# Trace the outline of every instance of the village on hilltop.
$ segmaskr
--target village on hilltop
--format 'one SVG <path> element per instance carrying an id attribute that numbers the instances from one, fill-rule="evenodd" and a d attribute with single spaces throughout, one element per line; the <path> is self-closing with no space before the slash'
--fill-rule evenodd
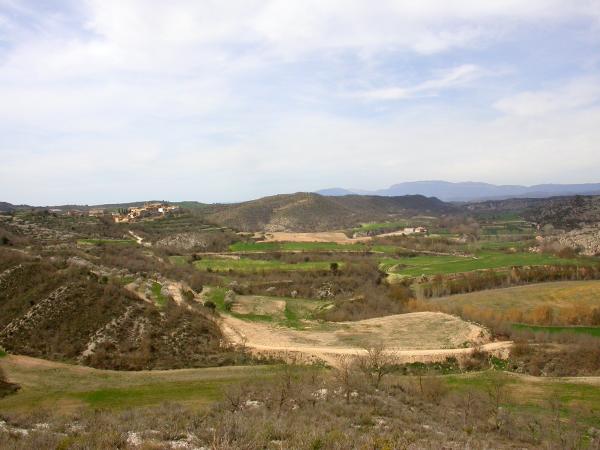
<path id="1" fill-rule="evenodd" d="M 88 210 L 76 209 L 70 209 L 66 211 L 56 208 L 48 210 L 50 213 L 59 214 L 65 214 L 72 217 L 81 217 L 85 216 L 94 217 L 103 217 L 110 216 L 117 223 L 129 223 L 150 218 L 159 218 L 179 210 L 179 206 L 169 204 L 162 202 L 156 202 L 152 203 L 146 203 L 142 206 L 130 207 L 126 209 L 115 211 L 111 211 L 105 208 L 92 208 Z"/>

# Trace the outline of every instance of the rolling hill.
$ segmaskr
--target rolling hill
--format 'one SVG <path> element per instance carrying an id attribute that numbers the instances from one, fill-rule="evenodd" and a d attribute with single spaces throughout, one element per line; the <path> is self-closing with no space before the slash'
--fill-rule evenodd
<path id="1" fill-rule="evenodd" d="M 328 197 L 312 193 L 297 193 L 272 196 L 241 203 L 228 205 L 215 205 L 207 209 L 207 220 L 236 229 L 244 231 L 321 231 L 351 227 L 365 221 L 384 220 L 394 217 L 408 217 L 419 214 L 441 214 L 453 212 L 456 208 L 437 199 L 421 196 L 385 197 L 352 195 L 336 197 Z"/>

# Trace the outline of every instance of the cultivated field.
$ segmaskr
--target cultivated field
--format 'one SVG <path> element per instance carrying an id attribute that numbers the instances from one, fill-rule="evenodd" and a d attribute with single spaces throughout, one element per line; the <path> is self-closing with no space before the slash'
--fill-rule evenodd
<path id="1" fill-rule="evenodd" d="M 531 327 L 518 325 L 517 329 L 543 332 L 553 334 L 560 332 L 569 331 L 591 335 L 599 335 L 598 331 L 588 325 L 597 325 L 600 320 L 600 281 L 568 281 L 537 284 L 490 290 L 429 299 L 415 302 L 419 310 L 438 310 L 458 314 L 471 320 L 481 321 L 487 324 L 496 323 L 538 325 L 542 326 Z M 584 326 L 577 330 L 569 329 L 563 325 Z M 563 327 L 549 327 L 549 325 L 560 325 Z"/>
<path id="2" fill-rule="evenodd" d="M 268 242 L 325 242 L 343 244 L 348 244 L 366 241 L 370 240 L 370 237 L 358 238 L 350 238 L 342 232 L 337 232 L 332 232 L 295 233 L 289 232 L 273 232 L 265 233 L 263 241 Z"/>
<path id="3" fill-rule="evenodd" d="M 570 281 L 546 283 L 512 287 L 501 289 L 487 290 L 483 291 L 437 298 L 426 300 L 432 304 L 466 306 L 488 308 L 499 311 L 506 311 L 512 309 L 519 309 L 523 311 L 531 311 L 540 306 L 546 306 L 557 309 L 571 307 L 577 305 L 583 305 L 591 307 L 600 307 L 600 281 Z"/>
<path id="4" fill-rule="evenodd" d="M 323 261 L 312 261 L 306 262 L 290 263 L 274 260 L 266 260 L 246 259 L 242 258 L 238 259 L 213 259 L 208 258 L 193 262 L 195 267 L 201 270 L 217 272 L 227 272 L 231 271 L 244 272 L 269 271 L 307 271 L 330 270 L 331 262 Z"/>
<path id="5" fill-rule="evenodd" d="M 414 276 L 458 273 L 486 269 L 500 269 L 515 266 L 556 265 L 572 265 L 583 264 L 586 260 L 560 258 L 556 256 L 536 253 L 529 253 L 523 252 L 509 253 L 494 251 L 479 251 L 473 256 L 438 256 L 422 255 L 413 257 L 389 258 L 383 260 L 381 266 L 383 270 L 395 274 L 406 276 Z"/>

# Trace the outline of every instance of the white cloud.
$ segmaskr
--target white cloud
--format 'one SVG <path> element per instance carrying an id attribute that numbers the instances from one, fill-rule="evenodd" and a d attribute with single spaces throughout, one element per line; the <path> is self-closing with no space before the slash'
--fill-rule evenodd
<path id="1" fill-rule="evenodd" d="M 463 86 L 476 79 L 491 73 L 474 64 L 467 64 L 444 70 L 434 78 L 429 79 L 412 86 L 404 87 L 394 87 L 370 90 L 354 94 L 353 96 L 369 100 L 396 100 L 405 99 L 417 96 L 426 96 L 435 95 L 442 90 L 455 88 Z"/>
<path id="2" fill-rule="evenodd" d="M 502 182 L 564 180 L 561 169 L 580 174 L 600 164 L 593 145 L 598 142 L 598 112 L 591 107 L 599 95 L 591 80 L 560 88 L 510 95 L 510 85 L 495 91 L 506 97 L 494 106 L 509 114 L 497 120 L 488 97 L 483 112 L 478 105 L 436 102 L 436 110 L 414 109 L 397 113 L 406 103 L 355 102 L 337 94 L 360 88 L 360 98 L 385 100 L 445 94 L 448 90 L 481 85 L 498 72 L 489 70 L 507 62 L 476 57 L 495 44 L 517 39 L 534 27 L 548 30 L 576 22 L 584 31 L 589 23 L 600 24 L 600 3 L 581 0 L 455 0 L 384 0 L 373 2 L 353 0 L 231 0 L 225 1 L 99 0 L 52 2 L 0 0 L 0 191 L 5 200 L 47 203 L 155 198 L 214 200 L 233 200 L 283 191 L 318 188 L 334 184 L 370 188 L 414 178 L 483 179 Z M 575 148 L 578 155 L 567 164 L 544 157 L 544 151 L 562 152 Z M 538 124 L 526 116 L 548 112 L 553 113 Z"/>
<path id="3" fill-rule="evenodd" d="M 580 108 L 592 105 L 600 101 L 600 78 L 594 77 L 587 77 L 573 80 L 563 85 L 544 90 L 530 91 L 522 92 L 512 96 L 497 101 L 494 105 L 495 108 L 505 113 L 520 116 L 536 116 Z"/>

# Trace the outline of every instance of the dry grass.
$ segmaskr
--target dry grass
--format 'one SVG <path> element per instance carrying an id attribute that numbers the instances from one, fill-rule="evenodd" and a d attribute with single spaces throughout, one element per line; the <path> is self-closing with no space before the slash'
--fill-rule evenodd
<path id="1" fill-rule="evenodd" d="M 369 241 L 373 238 L 369 237 L 355 238 L 350 238 L 342 232 L 322 232 L 304 233 L 282 232 L 271 232 L 265 234 L 263 242 L 331 242 L 341 244 L 348 244 Z"/>
<path id="2" fill-rule="evenodd" d="M 538 284 L 483 291 L 430 299 L 423 303 L 446 310 L 454 308 L 472 308 L 489 310 L 501 313 L 508 313 L 512 311 L 519 311 L 525 314 L 529 313 L 540 307 L 548 307 L 556 310 L 569 309 L 579 306 L 587 308 L 594 307 L 600 307 L 600 281 L 569 281 Z"/>

